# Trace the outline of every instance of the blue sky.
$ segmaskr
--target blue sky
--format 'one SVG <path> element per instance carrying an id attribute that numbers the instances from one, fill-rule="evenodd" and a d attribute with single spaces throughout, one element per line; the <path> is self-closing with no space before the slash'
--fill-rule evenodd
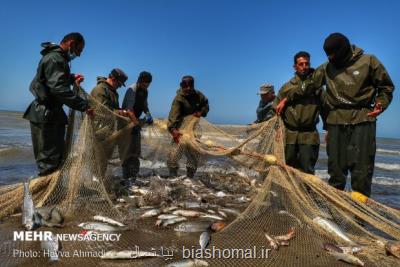
<path id="1" fill-rule="evenodd" d="M 316 67 L 327 60 L 322 47 L 324 39 L 332 32 L 341 32 L 348 36 L 351 42 L 362 48 L 368 53 L 376 55 L 388 70 L 395 85 L 400 85 L 400 69 L 399 46 L 400 41 L 399 16 L 400 4 L 396 1 L 324 1 L 320 0 L 290 1 L 259 1 L 255 0 L 241 1 L 194 0 L 146 1 L 124 0 L 70 1 L 14 1 L 2 1 L 0 12 L 1 34 L 0 51 L 0 72 L 2 84 L 0 88 L 0 109 L 13 110 L 24 110 L 32 100 L 28 87 L 35 73 L 40 56 L 40 43 L 46 41 L 59 42 L 66 33 L 79 30 L 86 38 L 86 47 L 80 58 L 73 61 L 71 71 L 85 75 L 83 86 L 88 92 L 95 86 L 98 74 L 106 76 L 113 67 L 120 67 L 129 75 L 128 84 L 135 82 L 139 71 L 146 70 L 152 72 L 154 80 L 150 88 L 149 102 L 152 113 L 157 117 L 166 117 L 182 75 L 190 74 L 194 76 L 196 87 L 209 97 L 210 105 L 209 121 L 216 123 L 249 123 L 255 119 L 255 110 L 259 100 L 256 94 L 260 84 L 266 82 L 273 83 L 277 89 L 293 76 L 293 55 L 300 50 L 306 50 L 312 54 L 312 65 Z M 387 111 L 378 118 L 378 136 L 399 137 L 400 127 L 399 93 L 395 90 L 393 102 Z M 126 89 L 122 87 L 119 91 L 121 101 Z"/>

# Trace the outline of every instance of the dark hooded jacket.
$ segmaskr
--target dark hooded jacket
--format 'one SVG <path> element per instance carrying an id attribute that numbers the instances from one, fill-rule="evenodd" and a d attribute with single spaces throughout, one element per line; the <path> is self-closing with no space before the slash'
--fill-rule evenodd
<path id="1" fill-rule="evenodd" d="M 88 102 L 84 99 L 74 94 L 70 87 L 74 82 L 74 77 L 70 72 L 70 68 L 68 64 L 70 60 L 68 56 L 60 46 L 52 43 L 43 43 L 41 47 L 45 48 L 41 52 L 42 56 L 37 69 L 37 73 L 30 85 L 30 92 L 34 95 L 35 99 L 29 106 L 25 112 L 23 117 L 28 120 L 35 123 L 46 123 L 67 124 L 68 120 L 63 108 L 64 104 L 73 109 L 83 111 L 88 108 Z"/>
<path id="2" fill-rule="evenodd" d="M 209 110 L 208 100 L 200 91 L 196 90 L 190 95 L 184 95 L 181 88 L 177 90 L 177 94 L 174 99 L 171 108 L 168 119 L 168 130 L 172 132 L 172 129 L 179 129 L 183 121 L 184 117 L 191 115 L 196 112 L 201 112 L 202 117 L 206 117 Z"/>
<path id="3" fill-rule="evenodd" d="M 352 48 L 352 56 L 346 65 L 340 68 L 336 68 L 332 63 L 327 62 L 317 68 L 311 79 L 305 82 L 295 90 L 292 90 L 288 96 L 288 101 L 293 101 L 311 93 L 322 86 L 326 86 L 325 100 L 327 115 L 326 124 L 339 125 L 356 124 L 369 121 L 376 121 L 376 118 L 367 116 L 367 114 L 373 110 L 374 103 L 380 102 L 384 111 L 388 107 L 393 97 L 394 85 L 386 69 L 376 57 L 372 55 L 364 54 L 363 50 L 353 45 Z"/>

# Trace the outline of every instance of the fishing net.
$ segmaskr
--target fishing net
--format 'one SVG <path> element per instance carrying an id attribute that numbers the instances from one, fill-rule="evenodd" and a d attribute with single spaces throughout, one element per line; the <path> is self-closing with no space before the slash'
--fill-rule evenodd
<path id="1" fill-rule="evenodd" d="M 117 196 L 122 175 L 121 166 L 131 145 L 133 124 L 129 120 L 114 113 L 93 99 L 89 99 L 96 115 L 92 118 L 79 113 L 70 116 L 71 120 L 68 130 L 68 153 L 62 168 L 48 176 L 32 179 L 29 185 L 35 207 L 56 207 L 64 217 L 63 226 L 58 228 L 42 226 L 35 231 L 51 231 L 55 234 L 84 233 L 78 225 L 87 222 L 93 222 L 93 216 L 102 215 L 120 222 L 127 226 L 117 231 L 121 234 L 119 241 L 62 241 L 61 257 L 57 264 L 67 266 L 132 266 L 163 266 L 190 257 L 202 258 L 210 266 L 338 266 L 347 264 L 336 259 L 324 250 L 324 244 L 329 243 L 345 246 L 351 245 L 344 238 L 321 225 L 320 220 L 335 223 L 352 245 L 361 248 L 355 255 L 368 266 L 399 266 L 400 260 L 387 254 L 384 247 L 387 241 L 400 239 L 400 212 L 357 194 L 337 190 L 315 176 L 303 173 L 286 165 L 284 161 L 284 127 L 279 118 L 275 117 L 264 123 L 246 126 L 227 126 L 211 124 L 204 119 L 190 116 L 185 119 L 180 130 L 182 134 L 179 144 L 173 142 L 165 120 L 155 120 L 154 124 L 143 126 L 141 132 L 141 170 L 136 185 L 131 188 L 132 194 L 124 197 Z M 26 253 L 41 250 L 39 241 L 13 241 L 13 232 L 25 230 L 21 223 L 21 208 L 24 196 L 23 183 L 0 187 L 0 266 L 42 266 L 48 264 L 49 258 Z M 165 210 L 175 206 L 182 210 L 189 210 L 199 212 L 195 217 L 186 217 L 189 222 L 210 222 L 222 219 L 226 227 L 211 234 L 208 254 L 199 254 L 199 232 L 175 231 L 178 223 L 163 227 L 157 220 L 156 216 L 142 216 L 151 209 L 172 213 Z M 89 252 L 131 250 L 135 252 L 139 247 L 141 251 L 155 251 L 160 257 L 124 260 L 103 260 Z M 285 235 L 294 230 L 294 236 L 285 244 L 273 250 L 265 234 L 271 237 Z M 166 178 L 169 166 L 180 167 L 178 177 Z M 185 167 L 198 169 L 193 180 L 185 176 Z M 198 214 L 217 215 L 222 218 L 208 218 Z"/>

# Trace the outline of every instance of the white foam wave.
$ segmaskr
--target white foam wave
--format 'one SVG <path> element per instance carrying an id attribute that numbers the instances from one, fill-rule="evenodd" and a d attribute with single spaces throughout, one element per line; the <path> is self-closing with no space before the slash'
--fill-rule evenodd
<path id="1" fill-rule="evenodd" d="M 400 155 L 400 151 L 396 150 L 382 149 L 378 148 L 377 151 L 379 153 L 387 154 Z"/>
<path id="2" fill-rule="evenodd" d="M 384 185 L 394 185 L 399 186 L 400 184 L 400 179 L 393 178 L 384 176 L 378 176 L 373 178 L 373 184 Z M 324 180 L 328 180 L 329 179 L 329 175 L 327 170 L 316 170 L 315 175 L 319 177 Z"/>
<path id="3" fill-rule="evenodd" d="M 386 170 L 393 171 L 400 171 L 400 164 L 393 164 L 385 163 L 381 163 L 377 162 L 379 163 L 375 163 L 375 167 Z"/>

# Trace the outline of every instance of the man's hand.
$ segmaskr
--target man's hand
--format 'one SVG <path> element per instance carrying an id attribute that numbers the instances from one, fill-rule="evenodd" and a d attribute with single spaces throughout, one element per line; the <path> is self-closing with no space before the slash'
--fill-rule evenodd
<path id="1" fill-rule="evenodd" d="M 368 113 L 367 116 L 372 117 L 376 117 L 381 113 L 382 113 L 383 110 L 382 105 L 380 102 L 377 102 L 374 107 L 373 111 Z"/>
<path id="2" fill-rule="evenodd" d="M 194 116 L 198 118 L 200 118 L 202 115 L 202 113 L 198 111 L 198 112 L 193 113 L 193 117 Z"/>
<path id="3" fill-rule="evenodd" d="M 173 129 L 171 133 L 173 138 L 174 142 L 178 144 L 179 142 L 179 140 L 182 135 L 179 131 L 180 130 L 174 129 Z"/>
<path id="4" fill-rule="evenodd" d="M 80 86 L 81 82 L 85 81 L 84 80 L 84 76 L 80 74 L 75 74 L 74 76 L 76 85 L 79 86 Z"/>
<path id="5" fill-rule="evenodd" d="M 324 136 L 324 138 L 326 145 L 328 143 L 329 135 L 328 136 L 328 132 L 327 130 Z"/>
<path id="6" fill-rule="evenodd" d="M 288 100 L 289 99 L 286 98 L 282 99 L 279 103 L 276 108 L 276 112 L 278 116 L 280 116 L 285 107 Z"/>
<path id="7" fill-rule="evenodd" d="M 92 119 L 94 118 L 95 113 L 93 108 L 89 108 L 85 111 L 88 116 Z"/>

